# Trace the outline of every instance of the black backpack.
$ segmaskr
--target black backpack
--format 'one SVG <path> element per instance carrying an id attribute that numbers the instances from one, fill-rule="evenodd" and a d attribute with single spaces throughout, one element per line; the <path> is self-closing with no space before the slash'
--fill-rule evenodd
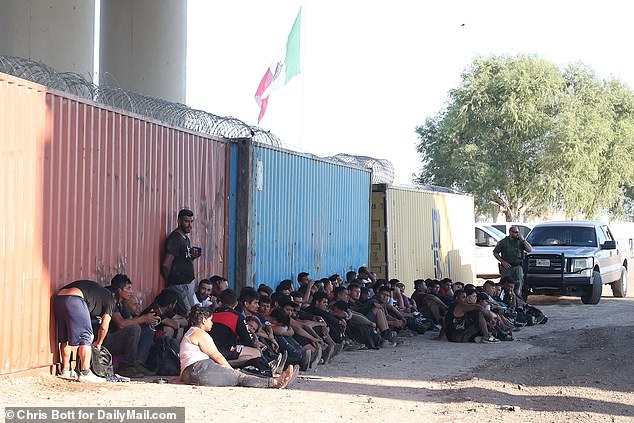
<path id="1" fill-rule="evenodd" d="M 407 324 L 407 328 L 419 334 L 424 334 L 426 330 L 430 330 L 434 328 L 434 322 L 430 319 L 418 315 L 416 316 L 406 318 Z"/>
<path id="2" fill-rule="evenodd" d="M 155 371 L 157 375 L 168 376 L 178 376 L 180 373 L 180 364 L 179 349 L 180 347 L 178 341 L 171 337 L 163 336 L 156 340 L 154 344 L 150 349 L 147 365 L 150 370 Z"/>
<path id="3" fill-rule="evenodd" d="M 92 355 L 90 368 L 95 375 L 105 378 L 114 376 L 114 371 L 112 361 L 112 356 L 108 349 L 103 346 L 99 349 L 92 344 Z"/>

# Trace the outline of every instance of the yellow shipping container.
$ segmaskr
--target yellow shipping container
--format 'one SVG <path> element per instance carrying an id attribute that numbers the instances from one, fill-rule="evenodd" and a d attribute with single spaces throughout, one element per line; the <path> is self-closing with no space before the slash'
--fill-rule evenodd
<path id="1" fill-rule="evenodd" d="M 371 215 L 371 247 L 370 268 L 379 278 L 398 279 L 406 285 L 408 295 L 413 289 L 413 281 L 417 279 L 450 277 L 453 281 L 473 283 L 474 277 L 475 250 L 474 245 L 474 204 L 472 196 L 409 188 L 382 185 L 373 185 Z"/>

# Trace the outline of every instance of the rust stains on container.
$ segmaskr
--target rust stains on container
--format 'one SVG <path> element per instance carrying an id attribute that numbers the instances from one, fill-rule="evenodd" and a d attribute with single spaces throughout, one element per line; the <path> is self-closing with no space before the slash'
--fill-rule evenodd
<path id="1" fill-rule="evenodd" d="M 195 222 L 191 235 L 193 244 L 203 248 L 203 256 L 195 262 L 198 279 L 213 274 L 227 274 L 227 244 L 229 146 L 227 142 L 173 128 L 156 121 L 93 103 L 0 73 L 0 207 L 0 276 L 2 280 L 0 307 L 7 318 L 0 321 L 0 374 L 53 364 L 56 345 L 51 307 L 51 297 L 61 286 L 80 278 L 91 279 L 107 285 L 114 274 L 121 272 L 128 274 L 144 300 L 149 301 L 165 286 L 159 271 L 162 245 L 167 234 L 177 226 L 177 210 L 188 207 L 195 212 Z"/>

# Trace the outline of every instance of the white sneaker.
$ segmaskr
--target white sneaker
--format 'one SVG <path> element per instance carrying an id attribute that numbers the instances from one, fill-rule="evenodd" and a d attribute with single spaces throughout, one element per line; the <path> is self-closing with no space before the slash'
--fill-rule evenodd
<path id="1" fill-rule="evenodd" d="M 84 375 L 80 373 L 78 380 L 81 382 L 99 383 L 106 382 L 106 379 L 95 375 L 92 371 L 88 370 L 88 374 Z"/>
<path id="2" fill-rule="evenodd" d="M 76 370 L 67 370 L 58 376 L 65 379 L 76 379 L 78 378 L 78 374 L 74 371 Z"/>

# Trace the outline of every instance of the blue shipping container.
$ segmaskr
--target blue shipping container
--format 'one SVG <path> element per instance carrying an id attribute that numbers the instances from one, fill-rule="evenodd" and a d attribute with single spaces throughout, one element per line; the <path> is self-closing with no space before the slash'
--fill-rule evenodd
<path id="1" fill-rule="evenodd" d="M 314 157 L 251 142 L 246 140 L 235 146 L 239 150 L 237 162 L 237 184 L 235 192 L 236 202 L 235 224 L 236 232 L 234 266 L 230 264 L 237 289 L 243 286 L 257 286 L 262 283 L 275 288 L 282 279 L 291 279 L 295 284 L 298 272 L 307 271 L 314 280 L 337 273 L 345 277 L 345 273 L 369 262 L 369 241 L 371 189 L 371 171 L 333 163 Z"/>

